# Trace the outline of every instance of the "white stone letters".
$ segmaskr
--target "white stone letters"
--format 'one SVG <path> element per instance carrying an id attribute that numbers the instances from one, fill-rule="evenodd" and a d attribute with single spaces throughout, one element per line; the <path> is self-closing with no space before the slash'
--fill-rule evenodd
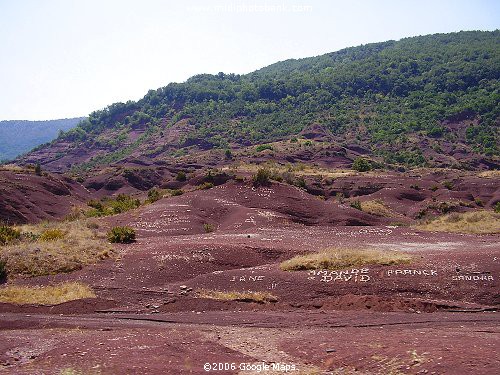
<path id="1" fill-rule="evenodd" d="M 425 269 L 421 270 L 415 269 L 403 269 L 405 270 L 399 269 L 394 270 L 390 269 L 392 270 L 387 270 L 387 277 L 396 276 L 437 276 L 437 271 L 435 270 L 429 270 Z"/>
<path id="2" fill-rule="evenodd" d="M 232 282 L 250 282 L 263 281 L 265 276 L 261 275 L 262 276 L 248 275 L 243 275 L 241 276 L 231 276 L 233 277 L 229 280 Z"/>
<path id="3" fill-rule="evenodd" d="M 494 281 L 494 277 L 491 275 L 481 274 L 479 275 L 453 275 L 452 278 L 453 281 Z"/>
<path id="4" fill-rule="evenodd" d="M 335 271 L 323 270 L 313 270 L 308 272 L 308 280 L 316 280 L 318 276 L 321 282 L 327 282 L 325 283 L 334 282 L 366 282 L 370 281 L 370 276 L 368 275 L 369 269 L 367 268 L 363 268 L 361 269 L 352 269 Z"/>

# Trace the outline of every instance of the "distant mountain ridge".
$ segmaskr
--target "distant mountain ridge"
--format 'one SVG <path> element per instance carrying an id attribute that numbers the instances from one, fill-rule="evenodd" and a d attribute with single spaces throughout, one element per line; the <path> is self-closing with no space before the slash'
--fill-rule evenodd
<path id="1" fill-rule="evenodd" d="M 53 171 L 88 171 L 112 165 L 160 163 L 175 164 L 184 156 L 193 156 L 209 150 L 246 150 L 247 154 L 260 154 L 253 146 L 275 142 L 292 141 L 306 133 L 320 129 L 323 134 L 321 144 L 332 149 L 320 151 L 314 140 L 304 145 L 304 156 L 313 161 L 319 151 L 325 162 L 347 149 L 363 149 L 366 156 L 390 168 L 398 166 L 419 167 L 498 168 L 500 152 L 500 30 L 490 31 L 465 31 L 456 33 L 428 35 L 347 48 L 320 56 L 282 61 L 248 74 L 202 74 L 194 76 L 182 83 L 172 83 L 156 90 L 151 90 L 137 102 L 115 103 L 102 110 L 93 112 L 77 127 L 61 135 L 54 141 L 20 158 L 19 164 L 38 162 Z"/>
<path id="2" fill-rule="evenodd" d="M 79 122 L 85 119 L 85 117 L 80 117 L 76 118 L 71 118 L 52 120 L 39 121 L 19 120 L 10 120 L 0 121 L 0 161 L 10 160 L 22 154 L 31 150 L 37 146 L 49 142 L 58 137 L 60 131 L 67 131 L 77 126 Z"/>

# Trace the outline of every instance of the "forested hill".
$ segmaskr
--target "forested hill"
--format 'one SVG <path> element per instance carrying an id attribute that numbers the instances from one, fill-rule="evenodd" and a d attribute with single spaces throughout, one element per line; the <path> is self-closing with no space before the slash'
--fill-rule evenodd
<path id="1" fill-rule="evenodd" d="M 499 128 L 500 30 L 491 32 L 473 31 L 415 37 L 348 48 L 321 56 L 280 62 L 246 75 L 224 74 L 195 76 L 182 83 L 172 83 L 165 87 L 150 91 L 139 102 L 115 103 L 103 110 L 94 112 L 76 128 L 60 136 L 56 141 L 24 159 L 50 162 L 51 148 L 65 148 L 80 155 L 77 163 L 89 167 L 120 161 L 129 157 L 166 158 L 200 149 L 240 147 L 290 138 L 314 123 L 327 131 L 339 145 L 356 143 L 369 150 L 373 156 L 385 162 L 412 166 L 433 164 L 434 156 L 466 154 L 498 161 Z M 82 149 L 101 151 L 82 158 Z M 179 137 L 171 137 L 173 128 Z"/>
<path id="2" fill-rule="evenodd" d="M 12 159 L 21 154 L 30 150 L 39 145 L 50 141 L 56 138 L 60 130 L 65 131 L 75 127 L 83 118 L 72 118 L 65 119 L 42 121 L 12 120 L 6 121 L 0 121 L 0 161 Z"/>

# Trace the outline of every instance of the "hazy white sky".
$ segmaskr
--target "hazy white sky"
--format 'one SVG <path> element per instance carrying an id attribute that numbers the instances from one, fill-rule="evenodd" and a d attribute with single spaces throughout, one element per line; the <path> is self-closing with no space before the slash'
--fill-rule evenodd
<path id="1" fill-rule="evenodd" d="M 181 82 L 193 75 L 201 73 L 247 73 L 280 60 L 318 55 L 350 46 L 417 35 L 464 30 L 493 30 L 500 27 L 500 1 L 398 0 L 373 1 L 253 0 L 162 1 L 157 0 L 0 0 L 0 120 L 15 119 L 38 120 L 82 116 L 115 102 L 140 99 L 149 89 L 155 89 L 171 82 Z"/>

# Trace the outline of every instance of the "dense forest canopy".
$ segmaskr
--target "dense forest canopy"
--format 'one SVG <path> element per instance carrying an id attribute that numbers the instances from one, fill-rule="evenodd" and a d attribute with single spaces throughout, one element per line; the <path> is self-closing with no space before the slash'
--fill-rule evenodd
<path id="1" fill-rule="evenodd" d="M 500 30 L 490 32 L 473 31 L 415 37 L 348 48 L 321 56 L 280 62 L 246 75 L 224 74 L 203 74 L 194 76 L 183 83 L 173 83 L 156 90 L 151 90 L 139 101 L 113 104 L 103 110 L 94 112 L 76 128 L 60 136 L 60 140 L 83 142 L 91 140 L 105 128 L 130 129 L 139 126 L 147 126 L 149 134 L 172 125 L 182 119 L 188 119 L 194 128 L 187 137 L 192 145 L 201 140 L 209 147 L 225 148 L 232 144 L 253 144 L 273 141 L 296 134 L 311 123 L 320 123 L 337 135 L 354 132 L 372 144 L 374 153 L 411 165 L 423 164 L 418 148 L 408 149 L 404 148 L 410 134 L 418 134 L 434 138 L 447 137 L 453 141 L 454 134 L 446 131 L 442 124 L 444 120 L 456 118 L 477 118 L 479 122 L 466 128 L 467 142 L 477 152 L 492 156 L 499 155 L 499 126 Z M 400 145 L 400 150 L 394 150 L 394 144 Z"/>

